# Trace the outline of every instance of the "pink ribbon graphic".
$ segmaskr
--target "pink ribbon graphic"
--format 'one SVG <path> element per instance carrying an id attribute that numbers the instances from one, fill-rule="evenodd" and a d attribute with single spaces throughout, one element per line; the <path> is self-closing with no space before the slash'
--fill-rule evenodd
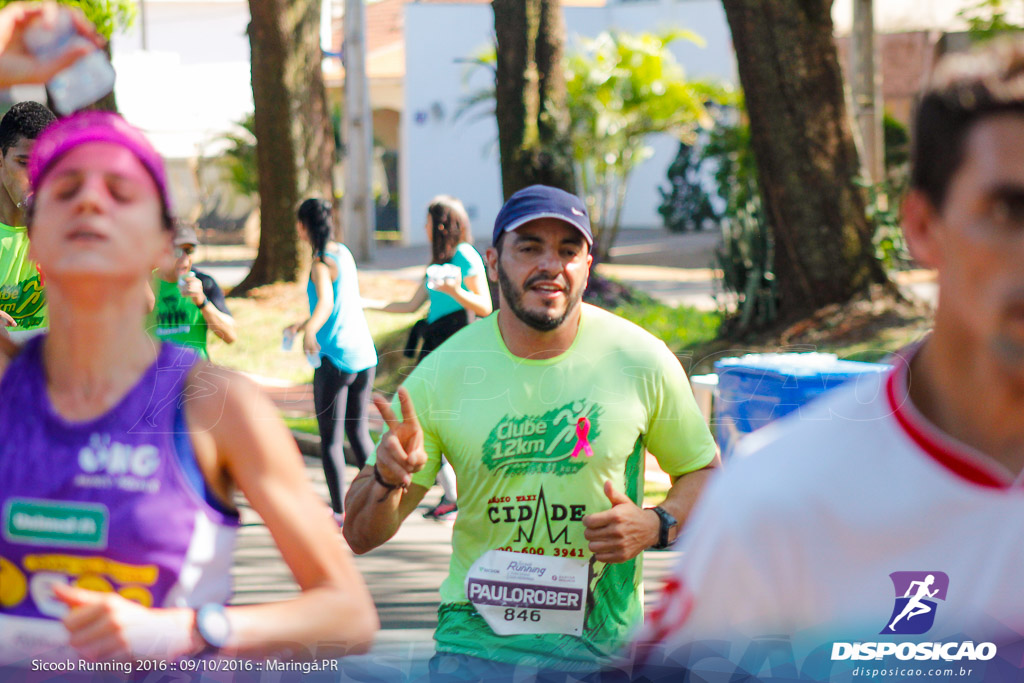
<path id="1" fill-rule="evenodd" d="M 595 454 L 587 438 L 590 430 L 590 420 L 586 417 L 582 417 L 578 419 L 576 427 L 577 442 L 573 451 L 571 457 L 575 458 L 579 456 L 581 450 L 584 451 L 587 457 L 591 457 Z"/>

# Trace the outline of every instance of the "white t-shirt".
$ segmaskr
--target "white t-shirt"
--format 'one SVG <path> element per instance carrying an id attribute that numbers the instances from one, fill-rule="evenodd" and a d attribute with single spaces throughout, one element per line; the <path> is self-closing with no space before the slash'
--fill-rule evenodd
<path id="1" fill-rule="evenodd" d="M 687 644 L 721 637 L 734 645 L 730 656 L 735 663 L 744 653 L 742 643 L 769 636 L 826 648 L 836 641 L 941 641 L 945 639 L 1006 640 L 1010 634 L 1024 634 L 1024 490 L 1000 465 L 939 431 L 912 406 L 907 393 L 907 366 L 903 364 L 886 375 L 865 375 L 750 436 L 739 446 L 738 455 L 710 484 L 681 541 L 682 556 L 639 641 L 648 652 L 670 653 Z M 886 629 L 903 608 L 897 600 L 910 590 L 905 575 L 924 582 L 930 574 L 939 581 L 927 584 L 929 594 L 941 585 L 943 590 L 931 598 L 927 616 L 901 617 L 896 634 Z M 912 624 L 928 626 L 923 634 L 897 634 Z"/>

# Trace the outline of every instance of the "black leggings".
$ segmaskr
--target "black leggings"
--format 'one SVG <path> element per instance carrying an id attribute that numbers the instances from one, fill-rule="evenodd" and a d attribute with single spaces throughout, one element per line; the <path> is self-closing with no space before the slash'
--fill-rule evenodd
<path id="1" fill-rule="evenodd" d="M 342 439 L 337 429 L 341 411 L 344 411 L 344 432 L 347 436 L 357 465 L 361 469 L 373 447 L 368 428 L 368 404 L 375 374 L 375 366 L 354 374 L 343 372 L 326 357 L 321 356 L 321 366 L 314 371 L 313 384 L 313 396 L 321 442 L 322 461 L 333 510 L 337 513 L 343 512 L 345 462 Z"/>

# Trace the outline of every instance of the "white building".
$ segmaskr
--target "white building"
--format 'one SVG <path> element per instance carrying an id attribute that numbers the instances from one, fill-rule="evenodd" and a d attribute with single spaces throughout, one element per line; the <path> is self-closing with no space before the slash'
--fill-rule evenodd
<path id="1" fill-rule="evenodd" d="M 492 116 L 454 118 L 468 92 L 488 86 L 489 74 L 482 70 L 469 74 L 465 61 L 493 43 L 493 14 L 489 3 L 462 3 L 413 2 L 404 5 L 405 74 L 402 107 L 400 115 L 400 202 L 402 235 L 411 244 L 426 240 L 422 227 L 428 201 L 437 194 L 451 194 L 462 199 L 470 214 L 475 236 L 489 237 L 494 219 L 502 203 L 496 124 Z M 735 64 L 723 8 L 718 0 L 633 0 L 607 3 L 602 6 L 577 6 L 565 1 L 564 13 L 570 51 L 581 37 L 590 38 L 610 29 L 633 32 L 680 28 L 694 31 L 706 41 L 705 48 L 679 40 L 671 48 L 688 77 L 735 81 Z M 663 224 L 657 208 L 661 201 L 657 188 L 668 184 L 665 174 L 678 149 L 678 142 L 670 136 L 651 136 L 654 156 L 633 171 L 623 215 L 623 227 L 658 227 Z"/>
<path id="2" fill-rule="evenodd" d="M 233 218 L 244 217 L 253 206 L 253 201 L 235 197 L 214 166 L 203 162 L 219 155 L 225 146 L 220 137 L 253 110 L 248 37 L 249 10 L 247 0 L 143 0 L 134 26 L 125 33 L 114 35 L 111 42 L 113 62 L 117 75 L 115 90 L 120 113 L 133 124 L 144 130 L 167 163 L 177 213 L 193 219 L 219 202 L 218 214 Z"/>

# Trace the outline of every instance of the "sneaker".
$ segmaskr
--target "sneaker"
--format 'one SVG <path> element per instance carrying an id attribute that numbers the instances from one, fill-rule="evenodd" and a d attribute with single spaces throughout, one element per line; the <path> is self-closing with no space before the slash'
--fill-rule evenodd
<path id="1" fill-rule="evenodd" d="M 442 507 L 440 504 L 433 518 L 439 521 L 454 521 L 457 517 L 458 509 L 456 503 L 446 503 Z"/>
<path id="2" fill-rule="evenodd" d="M 423 517 L 427 519 L 432 519 L 440 521 L 447 520 L 453 520 L 457 513 L 457 504 L 442 497 L 441 501 L 434 507 L 424 513 Z"/>

